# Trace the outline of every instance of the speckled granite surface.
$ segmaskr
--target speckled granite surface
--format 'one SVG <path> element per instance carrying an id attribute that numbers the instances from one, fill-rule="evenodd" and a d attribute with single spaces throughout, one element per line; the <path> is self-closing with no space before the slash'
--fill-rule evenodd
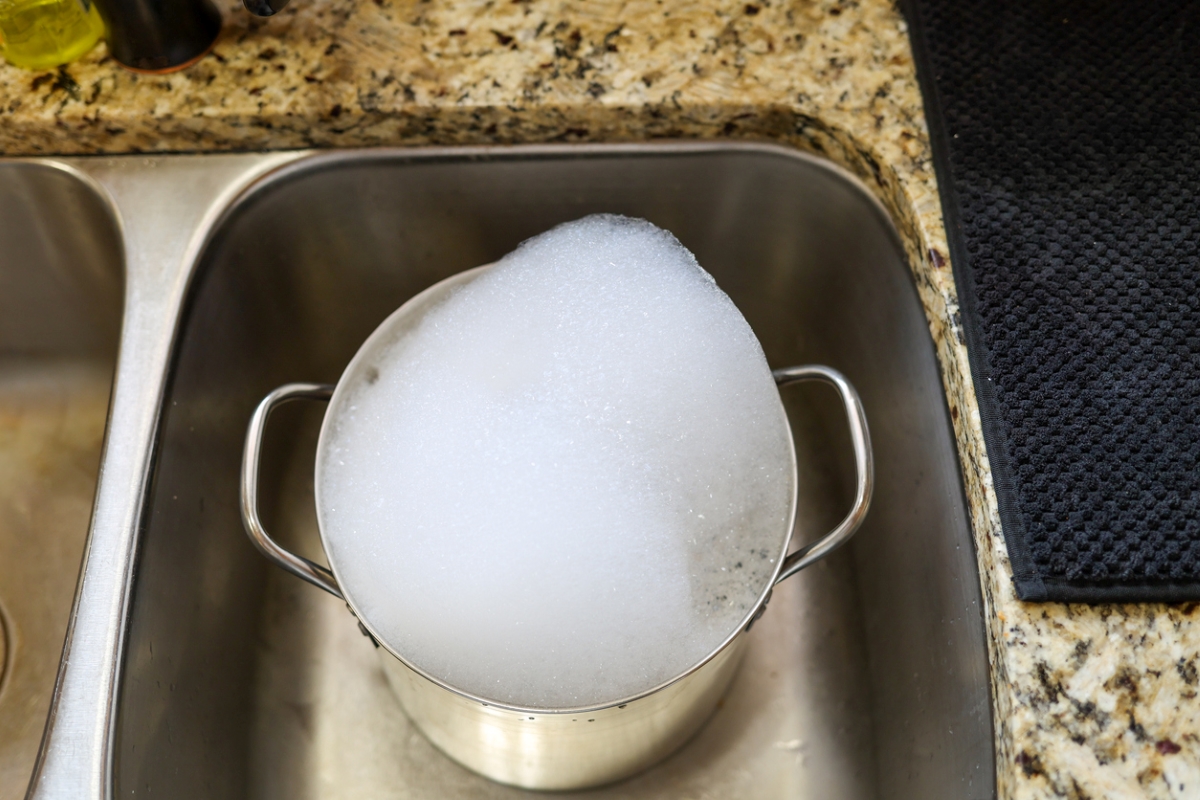
<path id="1" fill-rule="evenodd" d="M 887 0 L 706 0 L 424 0 L 296 0 L 283 14 L 266 22 L 229 7 L 226 28 L 212 54 L 187 72 L 161 77 L 136 76 L 117 69 L 101 45 L 83 60 L 60 71 L 37 74 L 0 66 L 0 149 L 8 154 L 185 151 L 370 145 L 639 140 L 650 138 L 750 138 L 780 142 L 824 154 L 860 175 L 891 209 L 904 237 L 938 351 L 959 441 L 984 584 L 995 702 L 1000 795 L 1007 798 L 1200 798 L 1200 606 L 1021 604 L 1013 592 L 961 331 L 919 94 L 903 21 Z"/>

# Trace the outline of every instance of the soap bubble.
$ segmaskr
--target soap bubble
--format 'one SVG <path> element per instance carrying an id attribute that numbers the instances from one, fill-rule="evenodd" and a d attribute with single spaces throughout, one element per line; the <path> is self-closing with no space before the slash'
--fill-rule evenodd
<path id="1" fill-rule="evenodd" d="M 790 433 L 762 348 L 736 306 L 673 235 L 643 220 L 596 214 L 536 236 L 429 310 L 415 327 L 371 353 L 367 380 L 352 381 L 334 402 L 318 455 L 318 506 L 325 543 L 343 588 L 378 635 L 414 666 L 460 690 L 493 702 L 528 708 L 578 708 L 627 699 L 681 674 L 711 653 L 748 617 L 777 567 L 790 521 L 794 491 Z"/>

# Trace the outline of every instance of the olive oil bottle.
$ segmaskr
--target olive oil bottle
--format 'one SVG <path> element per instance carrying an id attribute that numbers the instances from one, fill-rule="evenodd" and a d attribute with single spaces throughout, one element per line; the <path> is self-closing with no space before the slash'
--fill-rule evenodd
<path id="1" fill-rule="evenodd" d="M 5 58 L 12 64 L 29 69 L 45 69 L 71 62 L 90 50 L 104 33 L 104 25 L 93 2 L 89 0 L 0 0 L 0 44 Z"/>

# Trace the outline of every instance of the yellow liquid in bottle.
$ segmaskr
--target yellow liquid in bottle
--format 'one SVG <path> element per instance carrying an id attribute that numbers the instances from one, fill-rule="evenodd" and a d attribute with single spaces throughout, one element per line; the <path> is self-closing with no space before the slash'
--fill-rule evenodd
<path id="1" fill-rule="evenodd" d="M 12 64 L 31 69 L 44 69 L 71 62 L 91 49 L 104 33 L 104 26 L 95 6 L 90 0 L 0 0 L 0 40 L 5 58 Z"/>

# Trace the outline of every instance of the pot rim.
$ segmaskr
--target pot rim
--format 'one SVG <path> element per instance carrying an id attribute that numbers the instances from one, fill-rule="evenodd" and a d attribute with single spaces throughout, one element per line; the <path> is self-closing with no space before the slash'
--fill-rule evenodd
<path id="1" fill-rule="evenodd" d="M 790 548 L 795 529 L 798 501 L 798 471 L 794 437 L 781 400 L 779 409 L 787 435 L 791 485 L 786 532 L 768 579 L 744 617 L 717 646 L 683 672 L 652 687 L 623 698 L 589 705 L 562 707 L 524 706 L 486 698 L 455 686 L 419 667 L 403 656 L 384 638 L 361 612 L 347 583 L 343 580 L 330 550 L 320 513 L 322 506 L 320 473 L 328 437 L 328 423 L 332 412 L 359 377 L 365 363 L 385 341 L 390 339 L 397 323 L 435 295 L 469 283 L 493 266 L 493 262 L 465 270 L 440 280 L 407 300 L 380 323 L 361 345 L 340 376 L 328 403 L 319 434 L 314 470 L 314 497 L 318 530 L 325 556 L 346 604 L 377 645 L 418 675 L 448 691 L 489 708 L 526 714 L 556 715 L 588 713 L 626 705 L 658 692 L 690 676 L 712 660 L 744 632 L 764 607 L 775 585 Z"/>

